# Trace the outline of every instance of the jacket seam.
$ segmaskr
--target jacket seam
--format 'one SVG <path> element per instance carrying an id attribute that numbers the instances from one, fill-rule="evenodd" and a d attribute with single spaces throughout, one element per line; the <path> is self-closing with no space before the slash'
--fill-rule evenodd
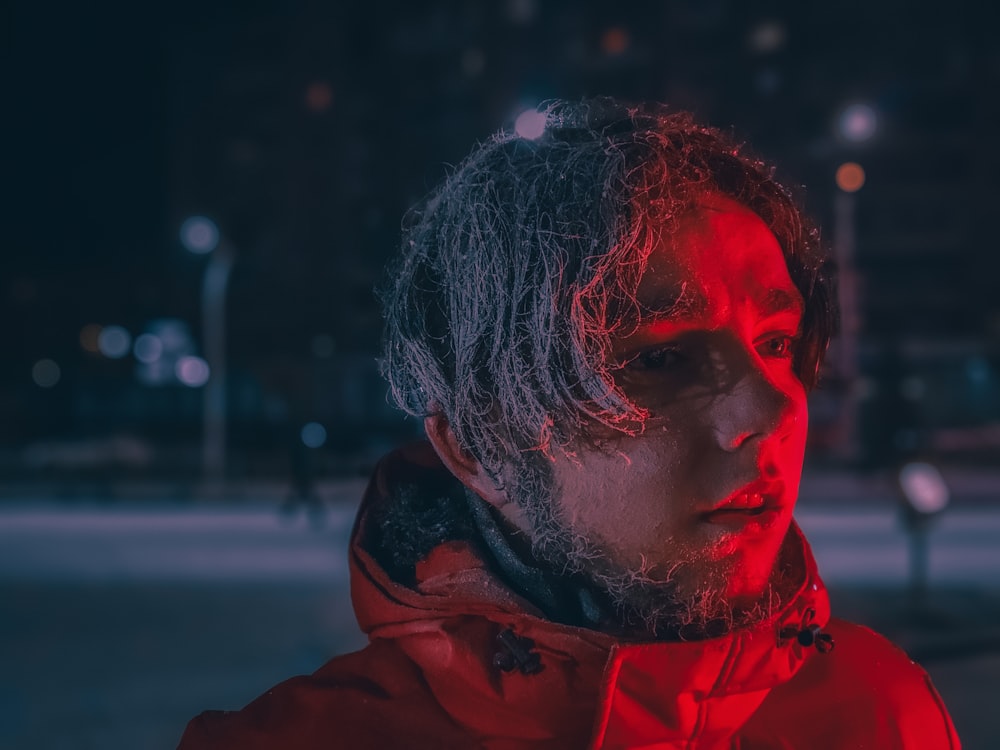
<path id="1" fill-rule="evenodd" d="M 924 681 L 937 707 L 941 714 L 945 732 L 948 737 L 949 746 L 949 750 L 958 750 L 959 746 L 956 745 L 954 741 L 957 737 L 948 713 L 940 695 L 925 672 Z"/>
<path id="2" fill-rule="evenodd" d="M 692 732 L 686 744 L 690 748 L 694 748 L 698 735 L 702 732 L 707 721 L 708 708 L 710 700 L 714 697 L 722 685 L 728 682 L 735 667 L 737 654 L 740 650 L 739 647 L 742 641 L 742 635 L 731 639 L 729 649 L 715 682 L 706 695 L 704 700 L 700 702 L 696 719 Z"/>
<path id="3" fill-rule="evenodd" d="M 600 709 L 597 714 L 591 742 L 589 746 L 590 750 L 599 750 L 605 738 L 611 711 L 611 707 L 615 692 L 612 688 L 616 685 L 621 668 L 622 661 L 618 656 L 618 650 L 613 648 L 610 652 L 606 678 L 603 682 L 602 690 L 604 694 L 601 698 Z"/>

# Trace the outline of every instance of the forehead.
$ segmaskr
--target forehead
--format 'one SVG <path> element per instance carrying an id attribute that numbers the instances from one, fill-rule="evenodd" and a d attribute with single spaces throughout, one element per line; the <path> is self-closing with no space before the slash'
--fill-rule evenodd
<path id="1" fill-rule="evenodd" d="M 646 318 L 710 318 L 727 314 L 733 305 L 750 302 L 764 313 L 787 308 L 801 310 L 802 298 L 792 281 L 779 243 L 762 219 L 745 206 L 725 197 L 713 196 L 702 199 L 697 210 L 681 222 L 676 231 L 664 239 L 652 250 L 637 290 L 637 298 Z"/>

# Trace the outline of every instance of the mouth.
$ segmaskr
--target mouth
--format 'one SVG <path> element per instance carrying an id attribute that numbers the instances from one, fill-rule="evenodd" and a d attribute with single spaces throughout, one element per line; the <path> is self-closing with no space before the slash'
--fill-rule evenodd
<path id="1" fill-rule="evenodd" d="M 747 485 L 700 514 L 700 520 L 707 523 L 729 525 L 739 525 L 748 524 L 754 521 L 763 522 L 768 517 L 777 517 L 781 512 L 783 496 L 783 486 L 780 482 L 757 480 Z"/>

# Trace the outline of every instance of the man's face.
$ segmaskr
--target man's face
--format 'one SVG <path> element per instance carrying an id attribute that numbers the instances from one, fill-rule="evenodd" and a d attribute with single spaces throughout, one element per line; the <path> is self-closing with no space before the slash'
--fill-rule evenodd
<path id="1" fill-rule="evenodd" d="M 646 313 L 637 327 L 613 340 L 615 357 L 623 365 L 615 378 L 627 396 L 650 413 L 642 435 L 611 437 L 597 445 L 572 446 L 569 455 L 557 454 L 552 465 L 551 517 L 547 531 L 536 530 L 538 545 L 605 588 L 620 607 L 646 620 L 644 628 L 656 632 L 656 621 L 691 626 L 694 635 L 707 623 L 725 619 L 730 627 L 765 616 L 775 598 L 773 573 L 797 497 L 807 429 L 806 394 L 792 366 L 802 318 L 802 298 L 791 280 L 780 247 L 762 220 L 748 209 L 728 199 L 712 196 L 669 240 L 653 251 L 638 290 L 638 301 Z"/>

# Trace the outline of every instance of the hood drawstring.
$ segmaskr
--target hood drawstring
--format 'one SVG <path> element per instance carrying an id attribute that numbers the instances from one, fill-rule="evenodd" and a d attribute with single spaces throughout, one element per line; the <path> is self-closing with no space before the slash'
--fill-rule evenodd
<path id="1" fill-rule="evenodd" d="M 498 634 L 497 640 L 503 648 L 494 655 L 493 664 L 505 672 L 510 672 L 517 667 L 522 674 L 529 675 L 539 673 L 544 669 L 538 653 L 531 651 L 535 643 L 529 638 L 517 636 L 511 629 L 505 629 Z"/>
<path id="2" fill-rule="evenodd" d="M 792 643 L 797 656 L 801 656 L 803 648 L 815 647 L 818 652 L 825 654 L 831 652 L 835 645 L 833 637 L 829 633 L 824 633 L 819 625 L 813 622 L 816 613 L 814 608 L 809 607 L 805 610 L 800 626 L 789 626 L 781 629 L 778 638 L 778 647 Z"/>

